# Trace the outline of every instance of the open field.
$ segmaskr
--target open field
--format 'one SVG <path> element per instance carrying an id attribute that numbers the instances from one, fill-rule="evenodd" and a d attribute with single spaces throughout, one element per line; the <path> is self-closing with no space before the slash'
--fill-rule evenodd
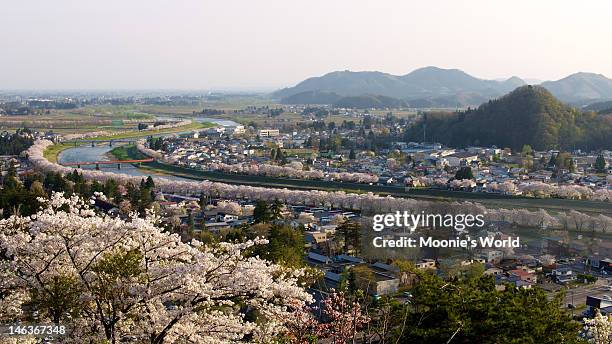
<path id="1" fill-rule="evenodd" d="M 260 128 L 294 125 L 299 122 L 311 122 L 298 113 L 289 112 L 288 106 L 276 103 L 264 96 L 234 96 L 213 101 L 204 101 L 188 105 L 152 105 L 144 104 L 122 105 L 98 105 L 86 106 L 74 109 L 49 110 L 42 114 L 36 115 L 0 117 L 0 130 L 12 130 L 25 127 L 37 130 L 51 130 L 60 134 L 85 132 L 99 130 L 117 131 L 134 129 L 139 122 L 153 122 L 157 116 L 164 116 L 182 118 L 190 118 L 194 116 L 206 116 L 197 114 L 206 108 L 225 111 L 224 114 L 215 115 L 210 117 L 235 121 L 244 125 L 254 124 Z M 279 116 L 273 117 L 263 114 L 244 112 L 248 106 L 255 107 L 267 106 L 271 108 L 284 107 L 286 111 Z M 331 115 L 320 119 L 326 122 L 333 122 L 339 124 L 346 120 L 358 122 L 359 118 L 349 117 L 342 115 Z M 393 110 L 393 114 L 398 117 L 409 118 L 416 116 L 415 112 L 407 110 Z M 369 110 L 373 114 L 382 116 L 390 111 L 380 110 Z"/>
<path id="2" fill-rule="evenodd" d="M 135 128 L 139 122 L 152 122 L 155 118 L 153 115 L 142 113 L 135 110 L 120 106 L 114 106 L 112 107 L 84 107 L 75 109 L 61 110 L 50 110 L 42 114 L 36 115 L 10 116 L 0 117 L 0 129 L 5 130 L 12 130 L 25 127 L 37 130 L 50 130 L 60 133 L 75 133 L 99 130 L 123 130 Z"/>
<path id="3" fill-rule="evenodd" d="M 114 135 L 98 136 L 99 137 L 88 138 L 88 140 L 100 140 L 102 141 L 118 139 L 140 138 L 147 137 L 153 135 L 171 134 L 179 132 L 196 130 L 216 126 L 212 123 L 205 122 L 203 123 L 195 122 L 190 124 L 175 128 L 170 128 L 159 130 L 133 131 L 125 132 Z"/>

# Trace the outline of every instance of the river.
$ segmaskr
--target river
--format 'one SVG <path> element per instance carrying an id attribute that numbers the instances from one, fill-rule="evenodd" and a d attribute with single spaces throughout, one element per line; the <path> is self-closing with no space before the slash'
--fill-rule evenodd
<path id="1" fill-rule="evenodd" d="M 65 163 L 103 161 L 109 161 L 108 152 L 118 145 L 116 144 L 112 147 L 107 143 L 103 143 L 93 147 L 89 144 L 67 149 L 61 152 L 58 156 L 58 161 L 60 164 Z M 161 176 L 138 168 L 130 164 L 121 164 L 121 170 L 117 169 L 117 165 L 100 165 L 100 170 L 110 172 L 122 173 L 134 176 Z M 209 122 L 228 127 L 240 125 L 232 120 L 217 119 L 205 117 L 198 117 L 193 120 L 200 122 Z M 166 178 L 180 180 L 190 180 L 181 177 L 166 175 L 162 175 Z M 164 120 L 179 120 L 176 118 L 159 116 L 157 119 Z M 95 169 L 95 165 L 83 165 L 82 169 Z M 188 132 L 176 133 L 179 134 L 184 134 Z"/>

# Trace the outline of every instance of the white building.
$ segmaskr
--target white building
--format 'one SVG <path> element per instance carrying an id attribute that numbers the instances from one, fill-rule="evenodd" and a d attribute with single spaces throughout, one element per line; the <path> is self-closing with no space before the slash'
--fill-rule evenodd
<path id="1" fill-rule="evenodd" d="M 260 137 L 275 137 L 280 135 L 280 133 L 278 129 L 262 129 L 258 131 Z"/>

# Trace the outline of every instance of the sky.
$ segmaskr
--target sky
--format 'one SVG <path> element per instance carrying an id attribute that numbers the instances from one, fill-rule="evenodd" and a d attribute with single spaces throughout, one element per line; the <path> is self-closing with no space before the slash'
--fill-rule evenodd
<path id="1" fill-rule="evenodd" d="M 0 89 L 123 89 L 270 90 L 293 85 L 306 78 L 337 70 L 375 70 L 400 75 L 425 66 L 460 69 L 479 78 L 495 79 L 513 76 L 546 80 L 556 80 L 578 71 L 600 73 L 612 78 L 612 27 L 609 20 L 612 13 L 612 0 L 524 0 L 502 1 L 480 0 L 437 0 L 419 1 L 397 0 L 156 0 L 0 0 Z"/>

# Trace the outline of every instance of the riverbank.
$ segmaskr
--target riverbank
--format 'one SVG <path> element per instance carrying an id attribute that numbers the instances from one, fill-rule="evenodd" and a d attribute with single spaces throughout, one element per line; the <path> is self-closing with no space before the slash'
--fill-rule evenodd
<path id="1" fill-rule="evenodd" d="M 63 144 L 59 143 L 61 144 L 56 144 L 49 147 L 44 151 L 44 157 L 51 162 L 56 163 L 58 162 L 58 157 L 61 152 L 69 148 L 75 147 L 74 146 L 74 145 L 67 144 Z"/>
<path id="2" fill-rule="evenodd" d="M 543 199 L 488 193 L 465 192 L 436 189 L 414 189 L 408 190 L 399 186 L 373 185 L 334 181 L 278 178 L 254 175 L 234 174 L 212 171 L 204 171 L 155 161 L 141 164 L 140 168 L 151 172 L 175 176 L 195 180 L 207 180 L 232 184 L 258 186 L 274 188 L 286 188 L 302 190 L 342 191 L 350 193 L 361 194 L 370 192 L 378 195 L 418 199 L 432 201 L 447 201 L 478 202 L 488 207 L 522 209 L 545 209 L 555 212 L 563 212 L 571 209 L 592 214 L 612 215 L 612 207 L 610 203 L 595 201 L 561 199 L 553 198 Z M 146 156 L 138 151 L 134 145 L 120 147 L 120 155 L 128 159 L 142 159 Z"/>
<path id="3" fill-rule="evenodd" d="M 144 138 L 152 135 L 154 136 L 175 134 L 177 133 L 186 132 L 213 127 L 217 124 L 209 122 L 192 122 L 190 124 L 178 127 L 158 130 L 138 131 L 133 131 L 121 132 L 116 135 L 107 135 L 88 138 L 88 140 L 99 141 L 126 139 L 133 139 Z M 55 144 L 47 148 L 44 152 L 44 157 L 51 162 L 58 163 L 59 154 L 64 150 L 75 147 L 75 145 L 59 143 L 60 144 Z"/>

